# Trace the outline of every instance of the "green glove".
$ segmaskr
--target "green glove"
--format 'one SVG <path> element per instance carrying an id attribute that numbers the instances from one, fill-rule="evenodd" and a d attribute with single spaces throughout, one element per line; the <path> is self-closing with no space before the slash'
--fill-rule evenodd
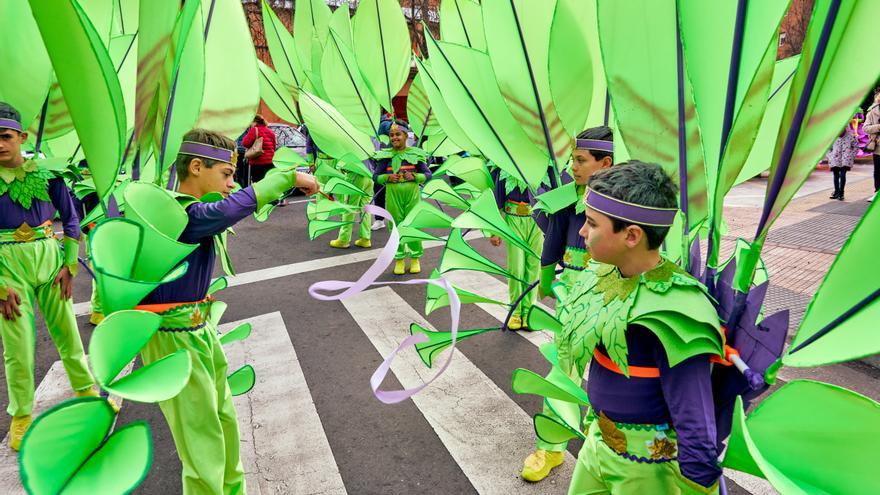
<path id="1" fill-rule="evenodd" d="M 295 187 L 297 178 L 295 167 L 288 169 L 276 169 L 278 172 L 267 174 L 265 178 L 253 184 L 253 188 L 257 199 L 257 211 L 271 202 L 279 199 L 286 192 Z"/>
<path id="2" fill-rule="evenodd" d="M 427 182 L 426 181 L 426 174 L 418 173 L 415 174 L 416 182 L 420 184 Z"/>
<path id="3" fill-rule="evenodd" d="M 540 272 L 540 283 L 539 287 L 541 294 L 546 295 L 552 294 L 552 285 L 555 279 L 555 264 L 550 265 L 542 266 Z"/>
<path id="4" fill-rule="evenodd" d="M 68 268 L 72 276 L 76 277 L 78 270 L 78 262 L 79 240 L 64 236 L 61 242 L 63 250 L 63 265 Z"/>
<path id="5" fill-rule="evenodd" d="M 387 174 L 377 175 L 377 183 L 380 185 L 385 185 L 388 181 L 388 176 Z"/>

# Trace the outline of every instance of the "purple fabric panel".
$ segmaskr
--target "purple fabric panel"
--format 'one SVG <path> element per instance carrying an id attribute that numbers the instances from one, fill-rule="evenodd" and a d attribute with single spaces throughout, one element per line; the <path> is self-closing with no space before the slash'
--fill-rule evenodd
<path id="1" fill-rule="evenodd" d="M 0 196 L 0 229 L 17 229 L 23 222 L 34 227 L 54 219 L 56 210 L 60 213 L 65 235 L 74 239 L 80 239 L 79 218 L 70 193 L 62 179 L 50 179 L 49 184 L 49 195 L 52 202 L 33 200 L 30 208 L 26 210 L 19 204 L 13 201 L 8 193 Z"/>
<path id="2" fill-rule="evenodd" d="M 554 214 L 548 215 L 548 219 L 541 259 L 541 266 L 554 265 L 561 261 L 567 246 L 582 250 L 586 249 L 584 238 L 580 236 L 579 231 L 586 220 L 585 213 L 577 214 L 574 206 L 569 206 Z"/>
<path id="3" fill-rule="evenodd" d="M 220 201 L 208 203 L 195 203 L 188 208 L 189 222 L 186 228 L 180 237 L 180 242 L 195 243 L 204 238 L 220 234 L 256 210 L 256 197 L 252 187 L 248 186 L 232 194 Z"/>
<path id="4" fill-rule="evenodd" d="M 57 178 L 49 181 L 49 194 L 53 207 L 58 211 L 63 227 L 64 235 L 73 239 L 79 239 L 81 234 L 80 223 L 80 219 L 78 214 L 70 192 L 65 183 L 62 179 Z"/>
<path id="5" fill-rule="evenodd" d="M 671 226 L 678 211 L 673 209 L 654 209 L 624 202 L 604 195 L 588 189 L 587 194 L 587 205 L 591 208 L 612 217 L 642 225 Z"/>
<path id="6" fill-rule="evenodd" d="M 23 131 L 22 125 L 18 121 L 11 119 L 0 118 L 0 128 L 11 129 L 19 132 Z"/>

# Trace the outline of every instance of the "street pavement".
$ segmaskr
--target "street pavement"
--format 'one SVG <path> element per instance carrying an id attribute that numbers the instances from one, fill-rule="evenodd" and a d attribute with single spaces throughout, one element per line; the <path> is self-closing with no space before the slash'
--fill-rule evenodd
<path id="1" fill-rule="evenodd" d="M 447 308 L 424 317 L 425 286 L 380 286 L 342 302 L 321 302 L 308 297 L 307 287 L 320 280 L 354 280 L 369 267 L 387 238 L 387 231 L 374 232 L 374 249 L 335 250 L 326 245 L 333 235 L 329 233 L 310 243 L 305 235 L 305 202 L 297 202 L 275 211 L 267 223 L 244 220 L 228 243 L 238 275 L 229 279 L 229 287 L 216 296 L 227 304 L 221 333 L 247 320 L 253 324 L 252 337 L 227 348 L 231 371 L 249 362 L 256 368 L 257 384 L 248 394 L 235 398 L 241 432 L 242 452 L 250 494 L 556 494 L 565 493 L 580 443 L 570 442 L 565 464 L 540 484 L 527 484 L 518 477 L 523 458 L 534 448 L 531 416 L 541 410 L 540 399 L 511 392 L 511 373 L 520 366 L 543 374 L 549 368 L 536 347 L 551 338 L 542 332 L 491 332 L 460 342 L 448 372 L 418 395 L 397 405 L 385 405 L 373 397 L 368 380 L 379 364 L 409 333 L 410 322 L 441 330 L 450 328 Z M 773 283 L 767 304 L 770 311 L 787 301 L 802 312 L 839 246 L 855 222 L 836 218 L 855 216 L 826 210 L 830 173 L 818 172 L 773 229 L 783 233 L 768 240 L 767 263 Z M 156 405 L 124 402 L 118 425 L 145 419 L 151 427 L 154 446 L 152 469 L 135 494 L 180 494 L 180 467 L 168 429 Z M 35 367 L 38 409 L 45 409 L 71 395 L 56 352 L 41 320 L 38 325 Z M 812 378 L 843 385 L 880 401 L 879 370 L 859 362 L 805 370 L 783 368 L 778 385 L 795 378 Z M 729 229 L 723 243 L 728 253 L 736 237 L 753 235 L 754 199 L 746 197 L 762 185 L 759 179 L 734 190 L 728 210 Z M 400 354 L 382 388 L 412 387 L 433 376 L 411 349 Z M 462 288 L 504 300 L 507 286 L 501 279 L 483 273 L 453 272 L 448 277 Z M 462 308 L 462 329 L 498 327 L 505 313 L 492 305 L 467 305 Z M 4 442 L 0 449 L 0 494 L 23 493 L 17 480 L 17 459 Z M 87 344 L 92 328 L 88 323 L 89 280 L 84 275 L 77 279 L 74 299 L 83 340 Z M 730 494 L 775 494 L 764 480 L 728 471 Z M 834 238 L 822 245 L 805 246 L 805 236 L 785 228 L 810 229 L 818 220 L 838 228 Z M 856 170 L 852 177 L 847 204 L 858 205 L 868 193 L 863 170 Z M 427 277 L 439 261 L 442 250 L 437 243 L 425 250 L 422 276 Z M 470 243 L 503 266 L 504 248 L 492 248 L 485 239 L 475 238 Z M 10 418 L 0 414 L 0 436 L 7 436 Z M 0 397 L 5 397 L 5 380 L 0 383 Z M 400 279 L 387 273 L 381 280 Z"/>

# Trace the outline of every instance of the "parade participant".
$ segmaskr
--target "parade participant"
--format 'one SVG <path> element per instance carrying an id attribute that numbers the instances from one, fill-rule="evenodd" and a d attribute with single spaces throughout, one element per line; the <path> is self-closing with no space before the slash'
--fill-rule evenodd
<path id="1" fill-rule="evenodd" d="M 585 422 L 586 440 L 580 452 L 569 490 L 569 495 L 636 493 L 716 493 L 721 472 L 718 460 L 710 358 L 721 355 L 724 342 L 715 310 L 700 283 L 677 265 L 662 257 L 659 250 L 677 213 L 678 189 L 658 165 L 632 161 L 596 173 L 590 178 L 585 200 L 587 220 L 581 231 L 592 258 L 567 298 L 562 314 L 563 330 L 557 341 L 559 363 L 562 368 L 575 367 L 580 374 L 589 365 L 587 389 L 590 405 Z"/>
<path id="2" fill-rule="evenodd" d="M 179 201 L 186 209 L 189 219 L 179 241 L 199 245 L 185 260 L 189 268 L 181 278 L 158 287 L 136 309 L 154 312 L 162 316 L 161 328 L 143 349 L 142 356 L 145 366 L 181 349 L 189 349 L 192 360 L 192 376 L 179 395 L 159 405 L 169 425 L 182 465 L 183 494 L 245 494 L 244 473 L 240 459 L 238 425 L 227 379 L 227 362 L 214 325 L 209 317 L 213 300 L 207 296 L 216 254 L 214 238 L 247 216 L 296 187 L 311 195 L 320 190 L 314 178 L 291 169 L 269 174 L 262 180 L 234 193 L 235 143 L 221 134 L 196 128 L 186 134 L 175 163 L 179 184 Z M 210 193 L 219 193 L 225 198 L 214 202 L 198 201 Z"/>
<path id="3" fill-rule="evenodd" d="M 544 235 L 532 215 L 532 210 L 535 200 L 527 184 L 496 167 L 492 172 L 496 203 L 508 226 L 536 253 L 540 253 L 544 240 Z M 508 242 L 506 247 L 507 259 L 507 269 L 515 278 L 508 279 L 509 303 L 513 305 L 528 288 L 528 281 L 537 280 L 541 260 L 528 254 L 525 250 Z M 536 298 L 535 291 L 529 291 L 522 299 L 508 322 L 508 329 L 515 330 L 528 327 L 527 315 Z M 501 238 L 493 234 L 489 242 L 494 246 L 500 246 Z"/>
<path id="4" fill-rule="evenodd" d="M 377 185 L 385 187 L 387 208 L 396 223 L 400 223 L 420 201 L 420 185 L 431 179 L 431 173 L 427 165 L 425 152 L 421 149 L 406 146 L 409 129 L 406 122 L 398 119 L 390 128 L 391 148 L 380 150 L 375 156 L 374 180 Z M 394 274 L 401 275 L 405 273 L 405 260 L 408 251 L 410 259 L 410 267 L 409 272 L 414 274 L 421 272 L 419 259 L 423 253 L 421 240 L 400 244 L 395 255 Z"/>
<path id="5" fill-rule="evenodd" d="M 584 207 L 582 200 L 587 182 L 594 172 L 610 167 L 613 163 L 613 131 L 605 125 L 588 129 L 580 133 L 575 141 L 575 148 L 572 153 L 571 175 L 576 185 L 577 199 L 576 203 L 548 216 L 548 224 L 541 254 L 541 270 L 539 293 L 542 297 L 551 294 L 557 264 L 561 264 L 563 271 L 558 282 L 570 291 L 578 275 L 589 262 L 590 257 L 579 231 L 585 222 Z M 563 463 L 567 443 L 551 444 L 536 438 L 536 451 L 525 459 L 522 474 L 523 479 L 533 482 L 541 481 L 548 476 L 551 470 Z M 570 377 L 577 383 L 581 383 L 581 376 L 571 370 Z M 545 403 L 543 415 L 555 415 Z"/>
<path id="6" fill-rule="evenodd" d="M 9 446 L 16 451 L 31 423 L 34 398 L 34 372 L 35 334 L 34 303 L 38 304 L 46 322 L 47 329 L 56 347 L 76 397 L 99 396 L 87 365 L 71 299 L 73 279 L 76 274 L 80 232 L 79 219 L 70 194 L 62 178 L 45 169 L 37 161 L 25 161 L 20 149 L 28 138 L 23 129 L 19 112 L 8 104 L 0 102 L 0 311 L 3 317 L 0 323 L 9 404 L 7 410 L 12 417 Z M 61 250 L 51 228 L 57 211 L 60 215 L 64 233 Z"/>

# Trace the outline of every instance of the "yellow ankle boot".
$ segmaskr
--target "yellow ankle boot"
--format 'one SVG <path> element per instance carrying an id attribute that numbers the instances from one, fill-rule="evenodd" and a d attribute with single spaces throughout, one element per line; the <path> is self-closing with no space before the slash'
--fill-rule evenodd
<path id="1" fill-rule="evenodd" d="M 420 265 L 420 260 L 416 258 L 417 259 L 411 259 L 410 262 L 410 266 L 409 273 L 414 274 L 420 273 L 421 270 Z"/>
<path id="2" fill-rule="evenodd" d="M 9 445 L 11 449 L 18 451 L 20 448 L 21 442 L 32 422 L 32 415 L 24 415 L 22 416 L 14 416 L 11 422 L 9 436 Z"/>
<path id="3" fill-rule="evenodd" d="M 405 261 L 404 259 L 400 259 L 395 261 L 395 265 L 393 271 L 394 275 L 403 275 L 405 272 Z"/>
<path id="4" fill-rule="evenodd" d="M 539 449 L 525 458 L 522 474 L 523 479 L 530 482 L 537 482 L 543 480 L 548 476 L 552 469 L 562 464 L 564 460 L 564 452 L 556 452 Z"/>
<path id="5" fill-rule="evenodd" d="M 329 245 L 334 248 L 343 249 L 349 248 L 350 244 L 339 239 L 335 239 L 330 241 Z"/>
<path id="6" fill-rule="evenodd" d="M 362 248 L 370 248 L 371 246 L 371 241 L 370 239 L 358 238 L 354 243 L 355 246 Z"/>

